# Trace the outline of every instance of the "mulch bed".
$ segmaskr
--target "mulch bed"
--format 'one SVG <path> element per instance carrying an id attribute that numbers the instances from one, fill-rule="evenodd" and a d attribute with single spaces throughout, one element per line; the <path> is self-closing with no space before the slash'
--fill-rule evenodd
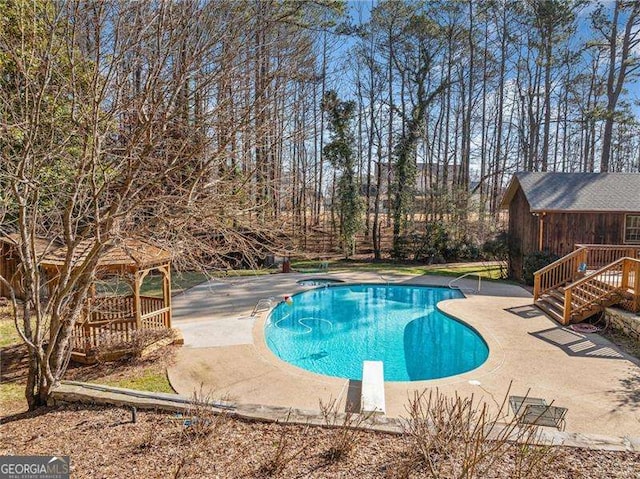
<path id="1" fill-rule="evenodd" d="M 622 332 L 612 327 L 609 327 L 598 333 L 622 349 L 628 354 L 637 358 L 640 359 L 640 342 L 634 339 Z"/>
<path id="2" fill-rule="evenodd" d="M 334 461 L 327 459 L 327 452 L 335 442 L 339 429 L 248 422 L 218 415 L 201 436 L 195 436 L 169 413 L 138 411 L 137 423 L 131 423 L 131 412 L 127 409 L 75 405 L 45 409 L 4 418 L 0 438 L 0 449 L 6 454 L 70 455 L 73 478 L 185 477 L 192 478 L 225 478 L 266 476 L 265 467 L 275 456 L 278 445 L 285 441 L 284 457 L 293 457 L 276 476 L 291 478 L 328 478 L 430 477 L 424 464 L 413 458 L 407 437 L 371 432 L 359 433 L 357 445 L 345 459 Z M 640 453 L 596 451 L 557 447 L 555 461 L 539 475 L 522 476 L 566 479 L 587 478 L 640 478 Z M 504 457 L 494 467 L 491 474 L 482 477 L 509 477 L 510 458 Z"/>

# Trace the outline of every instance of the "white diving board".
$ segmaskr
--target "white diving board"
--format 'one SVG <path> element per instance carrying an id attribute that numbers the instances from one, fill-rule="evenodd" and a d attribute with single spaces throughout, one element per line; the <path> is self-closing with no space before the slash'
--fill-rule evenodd
<path id="1" fill-rule="evenodd" d="M 361 412 L 365 414 L 385 414 L 386 409 L 385 402 L 383 363 L 382 361 L 363 361 L 363 368 L 361 392 Z"/>

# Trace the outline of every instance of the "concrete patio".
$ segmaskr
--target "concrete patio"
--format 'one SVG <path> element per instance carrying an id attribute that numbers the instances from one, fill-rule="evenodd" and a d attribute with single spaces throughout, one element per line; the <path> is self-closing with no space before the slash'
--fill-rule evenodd
<path id="1" fill-rule="evenodd" d="M 481 367 L 467 373 L 439 380 L 385 383 L 387 416 L 406 416 L 405 405 L 414 394 L 436 387 L 446 394 L 471 395 L 486 402 L 496 412 L 511 384 L 510 394 L 538 397 L 568 409 L 566 430 L 572 432 L 635 437 L 640 436 L 640 363 L 597 334 L 580 334 L 561 327 L 532 306 L 531 294 L 519 286 L 506 283 L 484 281 L 480 293 L 470 293 L 477 285 L 476 279 L 464 279 L 458 283 L 468 298 L 444 301 L 438 305 L 441 310 L 470 324 L 483 336 L 490 349 L 489 358 Z M 295 281 L 313 276 L 308 274 L 279 274 L 228 280 L 213 280 L 174 298 L 174 325 L 184 333 L 185 345 L 179 352 L 176 364 L 168 370 L 170 382 L 178 394 L 189 395 L 202 388 L 213 396 L 243 404 L 259 404 L 317 410 L 320 400 L 339 399 L 342 409 L 359 401 L 359 382 L 317 375 L 283 362 L 270 352 L 265 344 L 263 330 L 266 314 L 250 316 L 258 299 L 273 298 L 276 303 L 284 296 L 304 290 Z M 384 275 L 350 272 L 327 276 L 350 282 L 387 282 L 399 284 L 447 285 L 451 278 L 432 276 Z"/>

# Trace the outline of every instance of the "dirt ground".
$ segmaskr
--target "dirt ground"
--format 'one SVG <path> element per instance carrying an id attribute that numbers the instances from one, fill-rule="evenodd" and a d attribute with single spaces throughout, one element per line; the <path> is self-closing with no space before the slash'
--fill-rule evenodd
<path id="1" fill-rule="evenodd" d="M 73 478 L 186 477 L 223 478 L 273 476 L 292 478 L 316 477 L 321 478 L 351 477 L 364 478 L 391 477 L 430 477 L 426 464 L 416 454 L 409 437 L 370 432 L 360 432 L 352 438 L 354 448 L 341 460 L 331 460 L 327 452 L 340 441 L 341 429 L 247 422 L 219 416 L 199 429 L 184 426 L 173 414 L 157 412 L 138 412 L 136 424 L 131 422 L 131 411 L 117 408 L 67 406 L 20 414 L 3 418 L 0 448 L 3 454 L 50 454 L 71 456 Z M 520 476 L 568 479 L 587 478 L 640 478 L 640 454 L 557 448 L 540 466 L 538 473 L 531 471 Z M 513 458 L 506 454 L 480 477 L 516 477 Z M 273 470 L 273 463 L 280 464 L 281 470 Z"/>

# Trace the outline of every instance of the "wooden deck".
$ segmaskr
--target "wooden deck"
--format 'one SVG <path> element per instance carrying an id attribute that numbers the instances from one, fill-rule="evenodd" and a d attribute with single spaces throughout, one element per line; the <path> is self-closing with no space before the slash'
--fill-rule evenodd
<path id="1" fill-rule="evenodd" d="M 534 278 L 534 303 L 559 322 L 565 324 L 582 321 L 600 312 L 608 306 L 618 305 L 632 312 L 640 312 L 640 246 L 618 245 L 576 245 L 576 250 L 535 273 Z"/>

